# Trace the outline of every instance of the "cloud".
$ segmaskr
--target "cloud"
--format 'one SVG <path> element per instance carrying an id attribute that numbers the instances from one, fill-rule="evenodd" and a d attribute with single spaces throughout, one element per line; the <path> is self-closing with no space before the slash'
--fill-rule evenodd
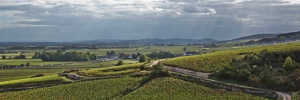
<path id="1" fill-rule="evenodd" d="M 199 14 L 197 13 L 206 15 L 209 14 L 214 14 L 217 12 L 215 10 L 208 7 L 200 7 L 193 5 L 192 6 L 190 5 L 188 6 L 184 6 L 182 10 L 187 13 L 191 13 L 196 14 L 194 13 Z"/>
<path id="2" fill-rule="evenodd" d="M 20 36 L 29 37 L 18 41 L 44 40 L 47 41 L 63 41 L 97 39 L 129 39 L 152 38 L 199 38 L 229 39 L 247 35 L 262 33 L 277 33 L 293 31 L 298 31 L 300 26 L 300 1 L 296 0 L 208 0 L 0 0 L 0 40 L 6 41 L 10 40 L 8 37 Z M 46 37 L 54 37 L 51 39 Z M 67 39 L 60 37 L 68 37 Z"/>

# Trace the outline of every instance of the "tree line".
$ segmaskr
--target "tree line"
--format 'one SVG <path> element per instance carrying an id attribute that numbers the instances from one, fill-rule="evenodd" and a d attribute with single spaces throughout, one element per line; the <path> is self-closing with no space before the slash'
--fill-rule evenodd
<path id="1" fill-rule="evenodd" d="M 147 54 L 147 56 L 153 59 L 160 59 L 169 58 L 173 58 L 174 56 L 171 52 L 163 51 L 157 52 L 155 51 L 150 54 Z"/>
<path id="2" fill-rule="evenodd" d="M 13 59 L 26 59 L 26 56 L 22 54 L 15 56 Z M 6 59 L 8 58 L 4 55 L 3 54 L 2 59 Z M 8 59 L 12 59 L 11 57 Z"/>
<path id="3" fill-rule="evenodd" d="M 68 52 L 64 53 L 60 52 L 52 53 L 54 52 L 46 52 L 40 55 L 40 58 L 44 61 L 84 61 L 97 60 L 97 56 L 94 54 L 88 53 L 90 52 L 85 53 L 73 51 L 74 52 Z"/>

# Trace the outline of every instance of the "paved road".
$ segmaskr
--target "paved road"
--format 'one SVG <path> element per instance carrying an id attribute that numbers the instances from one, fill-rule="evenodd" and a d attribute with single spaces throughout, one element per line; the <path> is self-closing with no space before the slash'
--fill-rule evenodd
<path id="1" fill-rule="evenodd" d="M 168 67 L 170 70 L 171 71 L 184 74 L 192 76 L 200 77 L 204 78 L 208 78 L 208 76 L 212 73 L 205 73 L 189 70 L 176 67 L 166 66 L 165 66 L 163 67 Z M 276 92 L 277 94 L 283 97 L 283 100 L 291 100 L 291 96 L 289 94 L 281 92 Z M 157 60 L 153 62 L 151 66 L 152 68 L 152 66 L 157 64 L 159 61 L 160 60 Z M 164 61 L 163 59 L 162 61 Z"/>

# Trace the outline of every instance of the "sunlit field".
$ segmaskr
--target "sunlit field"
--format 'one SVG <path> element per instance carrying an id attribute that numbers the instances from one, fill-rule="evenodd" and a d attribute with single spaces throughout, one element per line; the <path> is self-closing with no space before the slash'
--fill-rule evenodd
<path id="1" fill-rule="evenodd" d="M 56 74 L 56 73 L 71 69 L 75 69 L 84 70 L 88 68 L 91 69 L 96 68 L 100 68 L 101 63 L 104 67 L 114 66 L 119 61 L 115 60 L 112 60 L 114 61 L 96 62 L 88 62 L 76 63 L 60 65 L 52 66 L 40 66 L 34 67 L 18 68 L 4 69 L 0 69 L 0 82 L 3 81 L 18 79 L 27 78 L 32 76 L 36 74 L 43 74 L 47 75 Z M 138 61 L 132 60 L 123 60 L 125 64 L 130 64 L 135 63 Z"/>

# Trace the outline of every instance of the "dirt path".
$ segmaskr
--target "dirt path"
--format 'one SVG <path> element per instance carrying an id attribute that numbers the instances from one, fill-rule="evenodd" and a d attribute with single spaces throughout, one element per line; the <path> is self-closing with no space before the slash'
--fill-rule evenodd
<path id="1" fill-rule="evenodd" d="M 151 67 L 154 65 L 158 64 L 159 60 L 157 60 L 153 62 L 150 66 Z"/>
<path id="2" fill-rule="evenodd" d="M 283 100 L 291 100 L 291 95 L 281 92 L 276 92 L 277 94 L 282 96 Z"/>

